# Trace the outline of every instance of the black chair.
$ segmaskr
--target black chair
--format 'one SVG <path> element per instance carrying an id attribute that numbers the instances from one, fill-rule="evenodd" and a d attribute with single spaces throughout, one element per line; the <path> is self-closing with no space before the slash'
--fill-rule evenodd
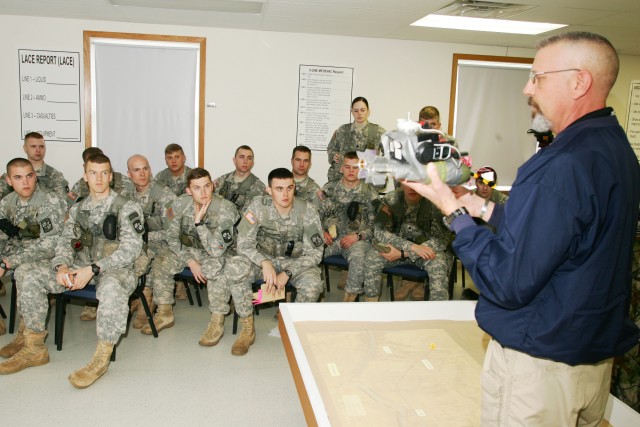
<path id="1" fill-rule="evenodd" d="M 296 298 L 297 292 L 296 288 L 288 283 L 285 286 L 285 299 L 287 294 L 287 293 L 291 293 L 291 302 L 294 302 Z M 232 333 L 236 335 L 237 331 L 238 321 L 239 317 L 236 311 L 234 310 L 233 326 Z M 261 287 L 263 283 L 264 285 L 264 280 L 261 279 L 256 281 L 252 285 L 252 292 L 257 292 Z M 259 316 L 259 306 L 263 304 L 277 303 L 279 301 L 271 301 L 263 303 L 253 305 L 254 314 Z"/>
<path id="2" fill-rule="evenodd" d="M 10 302 L 9 323 L 9 327 L 8 329 L 9 333 L 14 333 L 15 326 L 15 322 L 17 310 L 17 290 L 15 278 L 13 275 L 13 270 L 11 270 L 11 282 L 12 284 L 11 289 Z"/>
<path id="3" fill-rule="evenodd" d="M 346 259 L 340 255 L 331 255 L 323 259 L 321 263 L 324 267 L 324 273 L 326 284 L 326 288 L 327 292 L 331 292 L 330 291 L 329 267 L 335 267 L 341 270 L 348 270 L 349 265 Z"/>
<path id="4" fill-rule="evenodd" d="M 185 287 L 190 305 L 194 305 L 192 295 L 190 289 L 190 285 L 194 287 L 195 292 L 198 306 L 202 307 L 202 302 L 199 290 L 203 285 L 198 283 L 192 273 L 189 267 L 185 267 L 181 272 L 174 275 L 174 281 L 181 281 L 185 283 Z"/>
<path id="5" fill-rule="evenodd" d="M 72 299 L 78 299 L 87 302 L 99 302 L 96 296 L 96 285 L 88 284 L 85 288 L 78 290 L 69 290 L 56 295 L 55 330 L 54 342 L 58 351 L 62 350 L 62 346 L 64 327 L 64 323 L 66 312 L 66 305 Z M 157 338 L 158 334 L 153 319 L 153 315 L 145 298 L 143 292 L 146 281 L 146 274 L 138 278 L 138 284 L 129 299 L 139 298 L 141 305 L 145 311 L 153 336 Z M 111 357 L 111 361 L 115 361 L 116 348 L 115 345 Z"/>
<path id="6" fill-rule="evenodd" d="M 4 310 L 3 309 L 1 303 L 0 305 L 0 317 L 1 317 L 6 320 L 7 316 Z"/>

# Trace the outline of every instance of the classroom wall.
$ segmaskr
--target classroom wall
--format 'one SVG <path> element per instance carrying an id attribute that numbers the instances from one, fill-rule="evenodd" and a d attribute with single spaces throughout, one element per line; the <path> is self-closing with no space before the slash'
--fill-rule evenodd
<path id="1" fill-rule="evenodd" d="M 269 171 L 277 167 L 289 167 L 290 153 L 296 142 L 298 66 L 302 64 L 354 67 L 353 96 L 364 96 L 369 100 L 371 109 L 370 121 L 392 130 L 398 118 L 406 118 L 408 111 L 414 120 L 423 105 L 435 105 L 441 110 L 443 127 L 447 129 L 452 55 L 458 53 L 532 57 L 535 50 L 502 47 L 333 36 L 163 25 L 157 25 L 0 15 L 0 127 L 3 135 L 1 164 L 22 153 L 20 115 L 18 49 L 36 49 L 80 52 L 82 56 L 84 30 L 196 36 L 207 37 L 206 102 L 215 102 L 218 108 L 205 110 L 205 166 L 215 177 L 234 169 L 231 160 L 236 146 L 246 143 L 254 148 L 256 159 L 255 173 L 265 182 Z M 81 153 L 84 148 L 84 124 L 82 128 L 83 143 L 49 142 L 46 161 L 63 172 L 71 184 L 81 177 Z M 622 57 L 620 76 L 609 101 L 624 124 L 630 79 L 640 79 L 640 57 Z M 311 176 L 322 185 L 326 180 L 327 159 L 325 153 L 314 152 Z M 163 150 L 166 144 L 177 141 L 157 141 L 158 150 Z M 114 165 L 115 170 L 125 172 L 127 165 Z M 345 105 L 345 118 L 351 105 Z M 500 126 L 500 118 L 496 117 L 496 126 Z"/>

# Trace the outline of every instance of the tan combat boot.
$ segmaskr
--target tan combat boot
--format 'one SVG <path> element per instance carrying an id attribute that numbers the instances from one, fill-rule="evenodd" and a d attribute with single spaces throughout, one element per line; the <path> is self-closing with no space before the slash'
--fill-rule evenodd
<path id="1" fill-rule="evenodd" d="M 397 300 L 404 300 L 409 294 L 411 292 L 417 287 L 420 285 L 416 282 L 402 280 L 401 286 L 395 291 L 394 295 L 394 299 Z"/>
<path id="2" fill-rule="evenodd" d="M 365 302 L 378 302 L 379 300 L 379 296 L 374 296 L 376 297 L 365 297 Z"/>
<path id="3" fill-rule="evenodd" d="M 358 294 L 356 294 L 348 292 L 345 291 L 343 302 L 355 302 L 356 298 L 357 298 Z"/>
<path id="4" fill-rule="evenodd" d="M 6 334 L 6 326 L 4 321 L 1 317 L 0 319 L 0 336 Z"/>
<path id="5" fill-rule="evenodd" d="M 24 344 L 24 336 L 25 324 L 22 316 L 20 319 L 19 328 L 13 341 L 6 345 L 0 349 L 0 357 L 9 358 L 13 356 L 17 353 L 23 348 Z"/>
<path id="6" fill-rule="evenodd" d="M 345 287 L 347 282 L 348 275 L 348 271 L 346 270 L 342 270 L 341 273 L 339 282 L 337 286 L 339 290 L 340 288 L 342 291 Z"/>
<path id="7" fill-rule="evenodd" d="M 178 300 L 184 300 L 188 299 L 188 297 L 186 291 L 186 287 L 184 283 L 180 281 L 177 281 L 176 284 L 175 299 Z"/>
<path id="8" fill-rule="evenodd" d="M 199 344 L 203 346 L 215 346 L 219 342 L 222 337 L 224 333 L 224 323 L 225 315 L 221 314 L 212 313 L 210 321 L 207 329 L 202 335 L 199 340 Z"/>
<path id="9" fill-rule="evenodd" d="M 143 306 L 138 298 L 134 302 L 138 302 L 137 309 L 137 313 L 135 318 L 132 323 L 132 327 L 135 329 L 140 329 L 146 324 L 148 324 L 147 316 Z M 152 288 L 144 287 L 143 294 L 145 299 L 149 307 L 151 314 L 153 314 L 155 307 L 152 300 L 153 298 L 152 292 L 153 292 Z"/>
<path id="10" fill-rule="evenodd" d="M 88 305 L 85 304 L 82 311 L 80 316 L 80 320 L 87 321 L 91 321 L 96 320 L 97 314 L 97 307 Z"/>
<path id="11" fill-rule="evenodd" d="M 159 304 L 157 311 L 153 318 L 154 322 L 157 332 L 174 326 L 175 318 L 172 309 L 172 305 L 168 304 Z M 152 331 L 150 326 L 148 323 L 140 330 L 144 334 L 151 335 Z"/>
<path id="12" fill-rule="evenodd" d="M 47 334 L 47 330 L 37 333 L 29 329 L 25 329 L 23 333 L 24 339 L 24 346 L 14 355 L 6 361 L 0 364 L 0 374 L 10 374 L 18 372 L 26 368 L 43 365 L 49 362 L 49 356 L 47 348 L 43 343 Z"/>
<path id="13" fill-rule="evenodd" d="M 240 335 L 236 341 L 233 345 L 231 351 L 232 355 L 243 355 L 247 353 L 250 347 L 255 341 L 256 336 L 254 326 L 254 320 L 253 315 L 251 315 L 240 319 L 241 327 L 242 327 Z"/>
<path id="14" fill-rule="evenodd" d="M 75 387 L 81 389 L 89 387 L 107 371 L 114 345 L 114 344 L 101 340 L 98 343 L 96 350 L 90 362 L 84 367 L 71 374 L 68 378 L 69 382 Z"/>
<path id="15" fill-rule="evenodd" d="M 425 296 L 425 289 L 423 284 L 418 284 L 418 285 L 411 293 L 411 300 L 416 301 L 423 301 Z"/>

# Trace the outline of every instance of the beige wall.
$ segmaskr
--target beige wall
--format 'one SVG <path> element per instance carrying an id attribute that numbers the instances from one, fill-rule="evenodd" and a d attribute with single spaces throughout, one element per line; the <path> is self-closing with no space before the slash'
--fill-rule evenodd
<path id="1" fill-rule="evenodd" d="M 37 49 L 82 52 L 83 30 L 198 36 L 207 37 L 206 102 L 216 102 L 218 108 L 205 110 L 205 166 L 215 177 L 232 169 L 231 159 L 236 146 L 249 143 L 254 149 L 256 156 L 255 172 L 264 182 L 269 171 L 277 167 L 288 167 L 291 149 L 295 146 L 298 79 L 298 64 L 312 64 L 351 67 L 355 68 L 353 95 L 368 97 L 372 111 L 370 120 L 392 130 L 395 126 L 396 119 L 410 114 L 415 119 L 421 106 L 432 104 L 441 110 L 444 129 L 448 122 L 451 59 L 453 53 L 519 56 L 533 56 L 534 50 L 497 47 L 301 34 L 208 28 L 12 16 L 0 15 L 0 91 L 0 128 L 2 132 L 3 162 L 21 154 L 18 66 L 17 49 Z M 81 176 L 81 154 L 85 143 L 56 143 L 48 145 L 47 161 L 63 172 L 72 183 Z M 630 80 L 640 78 L 640 57 L 623 57 L 620 77 L 612 95 L 610 104 L 616 109 L 623 124 Z M 321 185 L 325 182 L 327 161 L 325 153 L 314 152 L 312 175 Z M 159 150 L 173 141 L 157 141 Z M 116 170 L 125 171 L 125 165 L 114 165 Z M 350 106 L 345 104 L 345 118 Z M 500 118 L 496 118 L 496 126 L 500 126 Z"/>

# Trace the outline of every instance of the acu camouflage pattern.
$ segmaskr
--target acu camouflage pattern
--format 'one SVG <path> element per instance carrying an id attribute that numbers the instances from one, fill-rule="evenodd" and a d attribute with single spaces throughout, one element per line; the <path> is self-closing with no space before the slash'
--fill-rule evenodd
<path id="1" fill-rule="evenodd" d="M 169 227 L 169 219 L 166 214 L 174 214 L 171 208 L 173 203 L 177 198 L 173 192 L 169 188 L 162 185 L 153 181 L 150 186 L 142 193 L 135 191 L 132 196 L 132 200 L 138 203 L 142 209 L 145 222 L 148 229 L 148 247 L 155 257 L 160 249 L 167 246 L 166 234 Z"/>
<path id="2" fill-rule="evenodd" d="M 172 304 L 174 300 L 173 291 L 173 276 L 184 269 L 190 261 L 194 260 L 200 264 L 204 275 L 208 280 L 207 286 L 211 313 L 225 313 L 229 312 L 228 297 L 233 295 L 238 313 L 243 318 L 252 313 L 251 296 L 251 287 L 246 287 L 245 283 L 248 272 L 246 266 L 231 261 L 232 257 L 226 250 L 234 244 L 235 238 L 234 225 L 240 216 L 232 203 L 216 195 L 212 195 L 212 201 L 203 219 L 204 225 L 196 227 L 194 222 L 195 212 L 195 203 L 190 195 L 186 194 L 177 198 L 173 205 L 173 213 L 167 236 L 168 243 L 172 253 L 170 259 L 160 255 L 154 262 L 149 279 L 154 289 L 154 303 L 159 304 Z"/>
<path id="3" fill-rule="evenodd" d="M 187 183 L 186 176 L 192 169 L 185 165 L 185 169 L 180 177 L 174 178 L 169 168 L 163 170 L 154 177 L 154 181 L 168 188 L 177 196 L 184 195 L 187 187 Z"/>
<path id="4" fill-rule="evenodd" d="M 449 299 L 448 285 L 450 272 L 452 267 L 454 258 L 452 253 L 448 249 L 452 239 L 452 234 L 444 225 L 440 211 L 430 202 L 422 197 L 417 205 L 410 205 L 405 202 L 403 190 L 396 190 L 386 195 L 383 201 L 384 205 L 376 217 L 376 227 L 375 236 L 380 242 L 391 245 L 400 250 L 404 250 L 408 259 L 389 262 L 376 252 L 372 253 L 370 259 L 374 268 L 381 272 L 384 267 L 394 266 L 411 262 L 427 272 L 429 276 L 429 300 L 436 301 L 445 301 Z M 431 248 L 437 254 L 433 260 L 425 260 L 410 250 L 413 243 Z"/>
<path id="5" fill-rule="evenodd" d="M 321 191 L 321 187 L 311 178 L 308 176 L 301 180 L 295 180 L 295 198 L 303 200 L 309 202 L 313 202 L 317 195 L 318 191 Z"/>
<path id="6" fill-rule="evenodd" d="M 30 261 L 49 260 L 54 256 L 58 238 L 63 226 L 66 209 L 65 201 L 54 192 L 44 189 L 37 185 L 32 197 L 26 202 L 22 202 L 17 193 L 12 192 L 0 201 L 0 219 L 7 219 L 15 226 L 22 229 L 20 237 L 9 238 L 5 233 L 0 231 L 0 258 L 6 258 L 13 268 Z"/>
<path id="7" fill-rule="evenodd" d="M 52 191 L 64 199 L 67 195 L 69 182 L 64 178 L 63 174 L 48 164 L 44 163 L 42 167 L 35 171 L 38 179 L 38 183 L 41 187 Z M 6 173 L 0 177 L 0 199 L 13 191 L 13 188 L 8 185 L 6 181 Z"/>
<path id="8" fill-rule="evenodd" d="M 380 205 L 379 197 L 374 187 L 361 181 L 354 189 L 346 189 L 341 179 L 325 184 L 323 192 L 316 200 L 322 220 L 324 230 L 328 230 L 331 225 L 337 225 L 337 235 L 332 244 L 325 249 L 324 256 L 341 255 L 348 261 L 349 267 L 345 291 L 356 294 L 364 292 L 367 297 L 375 297 L 380 295 L 380 271 L 375 271 L 369 267 L 369 254 L 372 249 L 370 242 L 373 237 L 375 215 Z M 346 250 L 340 246 L 340 239 L 352 233 L 361 233 L 362 240 L 356 242 Z M 347 214 L 348 206 L 353 202 L 358 202 L 358 213 L 352 221 Z"/>
<path id="9" fill-rule="evenodd" d="M 323 288 L 320 272 L 318 265 L 322 259 L 323 245 L 321 221 L 318 213 L 314 206 L 303 200 L 294 198 L 292 210 L 286 216 L 282 217 L 275 207 L 269 194 L 254 198 L 247 208 L 238 226 L 238 252 L 250 261 L 251 274 L 247 283 L 250 289 L 252 282 L 263 278 L 260 267 L 263 260 L 269 260 L 273 265 L 277 273 L 288 270 L 292 273 L 289 283 L 297 289 L 296 302 L 316 302 Z"/>
<path id="10" fill-rule="evenodd" d="M 342 125 L 335 131 L 327 147 L 328 159 L 330 166 L 328 172 L 328 182 L 334 181 L 342 177 L 340 170 L 343 161 L 334 162 L 334 154 L 340 154 L 341 158 L 346 153 L 350 151 L 363 151 L 367 149 L 373 149 L 380 153 L 381 149 L 381 136 L 386 132 L 384 128 L 376 124 L 368 123 L 359 131 L 354 123 Z"/>
<path id="11" fill-rule="evenodd" d="M 143 246 L 142 233 L 144 232 L 142 210 L 137 204 L 118 195 L 114 192 L 110 192 L 109 196 L 103 200 L 93 201 L 90 197 L 73 206 L 70 210 L 56 249 L 56 255 L 49 265 L 25 264 L 15 272 L 18 280 L 20 308 L 27 327 L 37 332 L 44 331 L 48 305 L 48 293 L 58 294 L 67 290 L 56 282 L 54 266 L 64 264 L 73 269 L 84 267 L 95 261 L 101 268 L 101 273 L 90 281 L 96 285 L 97 297 L 99 301 L 96 326 L 98 338 L 115 344 L 126 329 L 128 313 L 128 300 L 136 285 L 137 277 L 133 270 L 134 263 L 141 253 Z M 107 216 L 117 210 L 117 231 L 115 240 L 107 240 L 102 233 L 103 224 Z M 89 234 L 93 235 L 90 248 L 88 244 L 79 248 L 74 244 Z"/>
<path id="12" fill-rule="evenodd" d="M 234 171 L 217 178 L 214 182 L 215 189 L 214 192 L 225 199 L 231 201 L 236 207 L 238 212 L 242 213 L 255 196 L 265 194 L 265 185 L 252 173 L 240 182 L 236 182 L 235 177 L 235 171 Z"/>
<path id="13" fill-rule="evenodd" d="M 118 172 L 113 172 L 113 178 L 110 184 L 111 190 L 125 197 L 131 198 L 135 192 L 135 187 L 132 181 L 126 176 Z M 72 196 L 67 195 L 67 204 L 70 208 L 76 202 L 78 198 L 87 198 L 89 195 L 89 187 L 82 177 L 73 186 L 70 192 L 71 192 Z"/>
<path id="14" fill-rule="evenodd" d="M 640 345 L 637 345 L 622 356 L 614 358 L 614 363 L 611 384 L 611 393 L 635 410 L 636 412 L 640 412 Z M 632 275 L 630 313 L 630 318 L 640 327 L 640 241 L 636 240 L 634 243 L 633 271 Z"/>

